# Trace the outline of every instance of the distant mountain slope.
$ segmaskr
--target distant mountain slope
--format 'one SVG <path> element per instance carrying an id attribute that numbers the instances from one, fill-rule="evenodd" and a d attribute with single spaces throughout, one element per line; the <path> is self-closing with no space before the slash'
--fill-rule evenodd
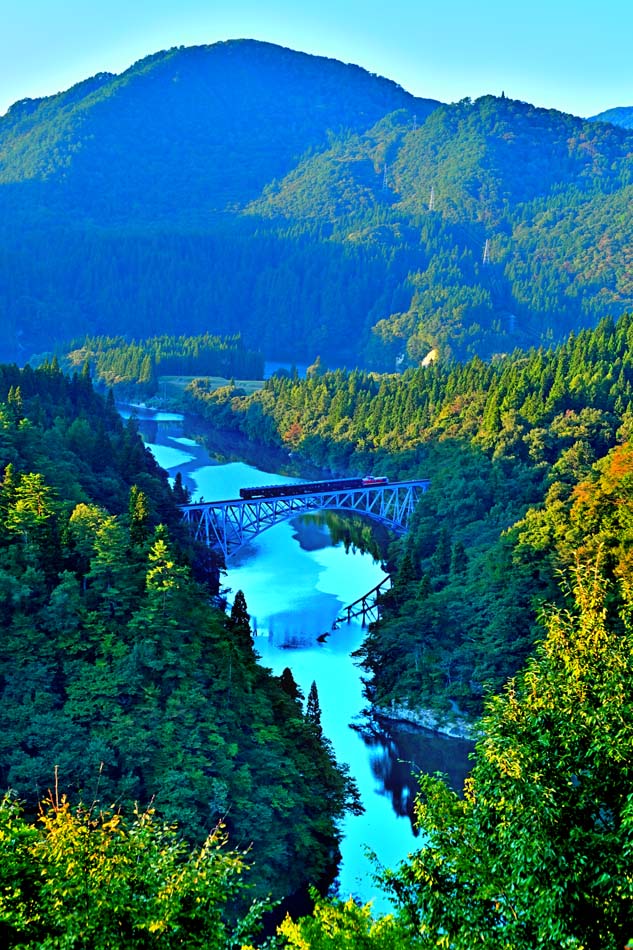
<path id="1" fill-rule="evenodd" d="M 342 241 L 378 243 L 385 247 L 417 246 L 417 260 L 409 276 L 411 302 L 405 313 L 396 311 L 377 322 L 365 355 L 419 358 L 436 346 L 463 356 L 465 351 L 486 355 L 563 333 L 607 313 L 618 313 L 633 304 L 630 260 L 633 253 L 633 220 L 630 215 L 633 139 L 630 132 L 516 101 L 490 96 L 439 107 L 416 129 L 407 111 L 393 113 L 368 131 L 337 140 L 329 149 L 308 158 L 249 207 L 251 212 L 296 221 L 328 220 Z"/>
<path id="2" fill-rule="evenodd" d="M 252 210 L 289 216 L 328 217 L 346 215 L 364 205 L 386 204 L 409 215 L 427 212 L 433 192 L 432 208 L 450 221 L 477 222 L 492 225 L 513 214 L 518 205 L 549 198 L 568 187 L 580 193 L 612 191 L 629 182 L 632 137 L 615 129 L 598 129 L 586 120 L 512 100 L 487 96 L 473 103 L 469 100 L 436 108 L 423 124 L 414 127 L 411 115 L 404 110 L 387 116 L 369 130 L 337 140 L 329 150 L 307 158 L 252 206 Z"/>
<path id="3" fill-rule="evenodd" d="M 56 96 L 15 104 L 0 122 L 0 357 L 21 359 L 83 334 L 143 336 L 241 333 L 247 348 L 260 348 L 268 357 L 311 362 L 318 353 L 327 362 L 387 369 L 418 362 L 433 348 L 445 355 L 488 357 L 520 346 L 560 338 L 572 329 L 633 308 L 633 222 L 629 211 L 633 178 L 633 132 L 607 123 L 590 121 L 493 95 L 447 105 L 414 97 L 395 84 L 356 67 L 247 39 L 201 47 L 172 49 L 144 59 L 119 76 L 100 74 Z"/>
<path id="4" fill-rule="evenodd" d="M 616 107 L 591 117 L 590 121 L 600 121 L 607 122 L 627 128 L 633 128 L 633 107 Z"/>
<path id="5" fill-rule="evenodd" d="M 47 182 L 46 196 L 107 219 L 192 215 L 203 220 L 206 214 L 239 205 L 256 196 L 269 181 L 288 172 L 307 150 L 325 147 L 330 133 L 343 129 L 364 130 L 393 109 L 406 107 L 424 116 L 437 104 L 432 100 L 418 100 L 391 81 L 371 75 L 361 68 L 245 39 L 192 48 L 177 48 L 150 56 L 117 77 L 104 74 L 49 99 L 15 104 L 0 122 L 0 183 Z"/>

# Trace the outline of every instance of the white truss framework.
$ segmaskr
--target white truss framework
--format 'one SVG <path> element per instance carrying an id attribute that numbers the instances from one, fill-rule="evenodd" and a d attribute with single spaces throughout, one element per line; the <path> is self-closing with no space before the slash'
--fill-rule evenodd
<path id="1" fill-rule="evenodd" d="M 420 496 L 428 490 L 430 480 L 417 480 L 383 485 L 245 500 L 237 499 L 182 506 L 183 519 L 189 526 L 195 538 L 213 547 L 219 547 L 226 558 L 265 530 L 294 516 L 327 509 L 334 509 L 362 513 L 400 533 L 406 531 L 410 517 Z"/>

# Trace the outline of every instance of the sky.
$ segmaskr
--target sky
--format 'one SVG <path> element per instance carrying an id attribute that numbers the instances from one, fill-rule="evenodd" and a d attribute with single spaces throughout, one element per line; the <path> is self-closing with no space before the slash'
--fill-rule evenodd
<path id="1" fill-rule="evenodd" d="M 208 44 L 227 39 L 253 38 L 355 64 L 393 80 L 416 95 L 448 102 L 493 93 L 588 117 L 612 107 L 633 105 L 633 59 L 630 52 L 633 33 L 633 3 L 629 0 L 413 0 L 16 0 L 0 0 L 0 116 L 15 100 L 54 94 L 100 71 L 120 73 L 143 56 L 174 46 Z"/>

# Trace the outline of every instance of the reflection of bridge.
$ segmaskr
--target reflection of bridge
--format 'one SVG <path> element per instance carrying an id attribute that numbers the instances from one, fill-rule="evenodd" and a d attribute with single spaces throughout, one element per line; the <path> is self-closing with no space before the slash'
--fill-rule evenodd
<path id="1" fill-rule="evenodd" d="M 353 618 L 362 617 L 362 625 L 364 626 L 368 620 L 379 620 L 379 615 L 380 595 L 391 587 L 391 576 L 385 576 L 382 581 L 368 592 L 348 606 L 344 609 L 344 613 L 335 620 L 333 627 L 345 622 L 349 623 Z"/>
<path id="2" fill-rule="evenodd" d="M 306 494 L 284 494 L 279 496 L 244 500 L 238 499 L 186 505 L 182 507 L 184 521 L 188 524 L 195 538 L 204 541 L 207 545 L 220 548 L 226 558 L 268 528 L 298 515 L 329 509 L 349 511 L 366 515 L 398 533 L 406 531 L 410 517 L 421 494 L 426 492 L 430 484 L 429 480 L 412 481 L 317 491 Z"/>

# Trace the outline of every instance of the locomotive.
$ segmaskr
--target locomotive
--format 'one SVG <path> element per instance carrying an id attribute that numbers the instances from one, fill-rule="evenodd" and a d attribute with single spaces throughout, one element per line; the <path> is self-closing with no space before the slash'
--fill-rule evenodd
<path id="1" fill-rule="evenodd" d="M 249 500 L 265 498 L 291 496 L 374 486 L 388 484 L 388 477 L 380 477 L 366 476 L 360 477 L 294 484 L 270 485 L 257 487 L 241 488 L 239 491 L 240 499 Z"/>

